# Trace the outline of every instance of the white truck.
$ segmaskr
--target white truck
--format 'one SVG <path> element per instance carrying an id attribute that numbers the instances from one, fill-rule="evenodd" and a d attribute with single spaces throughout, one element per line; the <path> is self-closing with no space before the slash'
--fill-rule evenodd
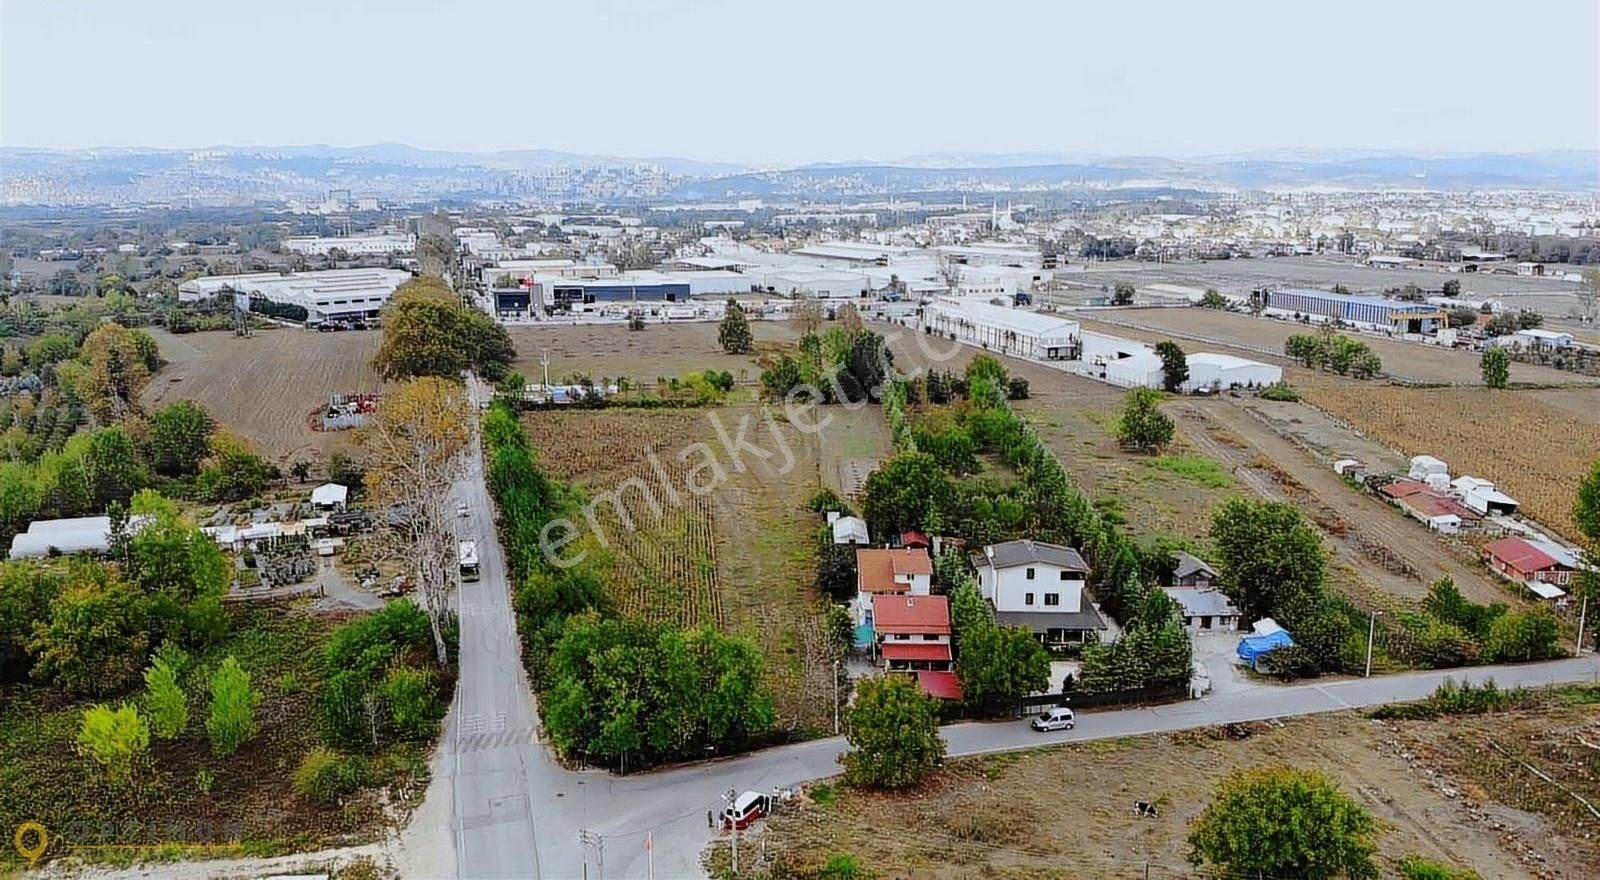
<path id="1" fill-rule="evenodd" d="M 461 575 L 463 581 L 477 581 L 479 577 L 479 563 L 476 543 L 472 541 L 460 541 L 458 549 L 458 556 Z"/>

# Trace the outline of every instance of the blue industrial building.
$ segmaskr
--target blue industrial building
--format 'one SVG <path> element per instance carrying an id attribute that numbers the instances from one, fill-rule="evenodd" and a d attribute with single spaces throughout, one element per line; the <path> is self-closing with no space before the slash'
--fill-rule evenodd
<path id="1" fill-rule="evenodd" d="M 1276 289 L 1265 292 L 1264 308 L 1275 310 L 1336 319 L 1350 323 L 1387 328 L 1404 333 L 1432 333 L 1444 326 L 1448 316 L 1438 307 L 1431 304 L 1396 300 L 1378 296 L 1345 294 L 1313 289 Z"/>

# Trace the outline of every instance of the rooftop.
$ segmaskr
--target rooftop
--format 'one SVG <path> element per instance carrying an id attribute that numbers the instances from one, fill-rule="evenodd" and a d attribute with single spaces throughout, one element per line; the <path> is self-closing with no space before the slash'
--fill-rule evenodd
<path id="1" fill-rule="evenodd" d="M 896 582 L 896 576 L 931 575 L 933 571 L 932 562 L 927 552 L 921 549 L 864 549 L 857 549 L 858 585 L 863 592 L 873 593 L 886 592 L 904 592 L 907 588 L 906 582 Z"/>
<path id="2" fill-rule="evenodd" d="M 882 597 L 873 603 L 873 625 L 875 630 L 881 633 L 934 634 L 948 634 L 950 630 L 948 598 L 944 596 L 920 595 Z"/>
<path id="3" fill-rule="evenodd" d="M 1436 312 L 1438 307 L 1422 302 L 1410 302 L 1392 299 L 1381 296 L 1341 293 L 1320 289 L 1298 288 L 1278 288 L 1272 290 L 1272 294 L 1282 294 L 1315 297 L 1344 303 L 1372 305 L 1384 308 L 1408 311 Z"/>
<path id="4" fill-rule="evenodd" d="M 977 302 L 964 298 L 939 297 L 925 308 L 930 311 L 962 317 L 1002 329 L 1035 336 L 1069 336 L 1078 334 L 1080 326 L 1077 322 L 1052 315 Z"/>
<path id="5" fill-rule="evenodd" d="M 1072 571 L 1087 572 L 1089 568 L 1078 551 L 1072 548 L 1046 542 L 1025 539 L 986 546 L 983 555 L 974 558 L 979 565 L 989 565 L 997 569 L 1027 564 L 1048 564 Z"/>

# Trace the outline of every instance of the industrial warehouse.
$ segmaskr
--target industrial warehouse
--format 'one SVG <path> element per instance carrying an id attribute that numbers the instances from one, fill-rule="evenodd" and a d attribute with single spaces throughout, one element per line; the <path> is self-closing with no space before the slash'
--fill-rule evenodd
<path id="1" fill-rule="evenodd" d="M 252 309 L 303 322 L 309 327 L 327 323 L 374 320 L 395 290 L 413 276 L 409 271 L 386 269 L 339 269 L 297 273 L 261 273 L 194 278 L 179 285 L 178 295 L 180 302 L 197 302 L 225 293 L 241 294 L 249 298 Z M 281 309 L 260 308 L 261 303 L 275 304 Z"/>
<path id="2" fill-rule="evenodd" d="M 1362 327 L 1384 330 L 1397 333 L 1424 334 L 1433 333 L 1448 324 L 1448 314 L 1438 306 L 1429 303 L 1400 301 L 1377 296 L 1365 296 L 1319 290 L 1283 288 L 1266 291 L 1262 296 L 1263 314 L 1270 314 L 1320 317 L 1334 319 Z"/>

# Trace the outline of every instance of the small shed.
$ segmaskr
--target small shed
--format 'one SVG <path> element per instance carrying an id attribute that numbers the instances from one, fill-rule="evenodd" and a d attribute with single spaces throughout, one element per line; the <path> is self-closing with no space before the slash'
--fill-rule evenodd
<path id="1" fill-rule="evenodd" d="M 311 493 L 311 503 L 314 509 L 325 511 L 340 511 L 345 508 L 348 495 L 348 487 L 335 483 L 328 483 L 316 487 Z"/>

